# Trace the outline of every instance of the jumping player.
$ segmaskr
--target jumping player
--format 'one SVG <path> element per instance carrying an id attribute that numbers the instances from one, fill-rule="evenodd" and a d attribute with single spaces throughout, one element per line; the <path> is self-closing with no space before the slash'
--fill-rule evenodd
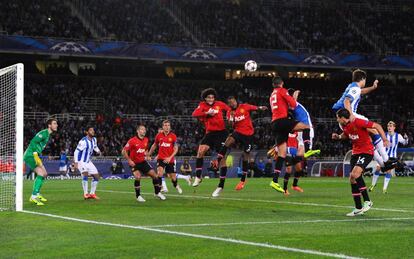
<path id="1" fill-rule="evenodd" d="M 287 154 L 285 164 L 286 167 L 284 179 L 284 185 L 283 187 L 285 196 L 289 196 L 288 185 L 289 180 L 294 165 L 295 169 L 294 178 L 292 189 L 298 192 L 303 192 L 303 189 L 298 186 L 299 177 L 303 175 L 303 170 L 302 163 L 304 159 L 304 144 L 298 136 L 297 132 L 294 133 L 289 133 L 289 137 L 287 143 Z"/>
<path id="2" fill-rule="evenodd" d="M 332 107 L 334 111 L 344 108 L 350 112 L 350 120 L 352 121 L 356 118 L 368 120 L 365 116 L 358 114 L 357 111 L 358 106 L 361 99 L 361 95 L 365 95 L 375 90 L 378 86 L 379 81 L 376 79 L 371 87 L 365 87 L 366 81 L 367 76 L 365 71 L 358 69 L 352 72 L 352 83 L 348 85 L 341 97 Z M 390 160 L 385 147 L 379 134 L 376 130 L 372 129 L 367 130 L 372 134 L 372 138 L 376 151 L 379 156 L 375 155 L 374 158 L 380 165 L 382 167 L 388 167 L 390 163 L 395 163 L 395 160 Z"/>
<path id="3" fill-rule="evenodd" d="M 204 123 L 206 133 L 204 137 L 201 141 L 198 149 L 196 161 L 196 176 L 192 186 L 197 187 L 201 183 L 202 179 L 203 159 L 207 151 L 210 149 L 217 151 L 222 147 L 228 134 L 225 125 L 223 113 L 231 109 L 224 103 L 216 100 L 217 98 L 217 92 L 212 88 L 208 88 L 202 91 L 201 96 L 202 101 L 194 111 L 192 116 L 197 118 Z"/>
<path id="4" fill-rule="evenodd" d="M 267 110 L 267 106 L 256 106 L 245 103 L 243 104 L 239 104 L 234 96 L 230 96 L 227 101 L 231 110 L 227 111 L 227 119 L 232 124 L 234 131 L 227 138 L 218 155 L 218 161 L 220 169 L 220 181 L 218 186 L 211 196 L 218 197 L 223 190 L 227 171 L 226 161 L 228 148 L 237 145 L 243 150 L 242 161 L 242 175 L 241 180 L 236 187 L 236 190 L 243 190 L 248 170 L 248 162 L 250 158 L 250 152 L 252 148 L 254 131 L 252 121 L 250 116 L 250 112 L 260 110 Z"/>
<path id="5" fill-rule="evenodd" d="M 151 177 L 154 186 L 154 190 L 155 196 L 162 200 L 166 200 L 166 197 L 160 192 L 161 188 L 160 184 L 160 180 L 157 175 L 157 174 L 151 166 L 146 160 L 149 141 L 146 136 L 146 127 L 143 125 L 138 125 L 136 129 L 136 133 L 137 135 L 129 139 L 122 151 L 122 155 L 126 158 L 130 166 L 135 179 L 134 186 L 137 202 L 145 202 L 145 199 L 141 195 L 140 189 L 141 189 L 140 179 L 142 174 L 145 174 Z"/>
<path id="6" fill-rule="evenodd" d="M 288 117 L 288 108 L 295 109 L 297 105 L 296 99 L 289 95 L 287 89 L 285 89 L 283 80 L 279 77 L 276 77 L 272 79 L 273 91 L 269 99 L 272 112 L 272 131 L 276 140 L 276 146 L 278 150 L 278 156 L 276 160 L 274 177 L 270 184 L 272 188 L 279 192 L 284 193 L 283 188 L 278 183 L 278 179 L 286 157 L 287 146 L 286 143 L 287 142 L 289 133 L 298 131 L 302 131 L 306 129 L 310 129 L 310 126 L 296 120 Z M 294 94 L 297 96 L 298 92 Z"/>
<path id="7" fill-rule="evenodd" d="M 155 141 L 151 147 L 147 155 L 149 161 L 151 156 L 154 152 L 156 148 L 158 148 L 157 163 L 157 175 L 160 180 L 163 178 L 164 172 L 170 177 L 174 187 L 176 188 L 179 194 L 182 194 L 182 190 L 178 184 L 177 185 L 177 180 L 175 166 L 175 158 L 174 158 L 178 151 L 177 137 L 171 130 L 171 123 L 167 120 L 162 121 L 162 132 L 158 133 L 155 138 Z M 162 185 L 162 182 L 159 184 Z"/>
<path id="8" fill-rule="evenodd" d="M 337 120 L 343 129 L 343 133 L 339 135 L 336 133 L 332 133 L 332 139 L 337 140 L 350 139 L 352 142 L 351 170 L 350 177 L 350 182 L 352 190 L 352 194 L 355 204 L 355 210 L 345 215 L 350 216 L 355 216 L 362 215 L 372 207 L 373 203 L 370 201 L 366 186 L 362 175 L 364 171 L 373 158 L 374 151 L 374 147 L 369 134 L 368 129 L 375 129 L 380 135 L 385 145 L 388 141 L 382 128 L 379 124 L 370 121 L 356 118 L 352 122 L 350 112 L 346 109 L 343 108 L 337 111 Z M 364 204 L 361 203 L 361 195 L 363 196 Z"/>

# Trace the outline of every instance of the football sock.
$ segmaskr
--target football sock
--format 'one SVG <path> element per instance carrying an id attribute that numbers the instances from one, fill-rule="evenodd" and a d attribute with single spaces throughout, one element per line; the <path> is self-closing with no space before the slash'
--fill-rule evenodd
<path id="1" fill-rule="evenodd" d="M 39 175 L 38 175 L 35 180 L 33 187 L 33 190 L 32 195 L 37 195 L 39 193 L 44 181 L 44 177 Z"/>
<path id="2" fill-rule="evenodd" d="M 84 194 L 88 194 L 88 176 L 83 176 L 82 179 L 82 185 L 84 193 Z"/>
<path id="3" fill-rule="evenodd" d="M 377 182 L 380 175 L 380 171 L 375 171 L 372 179 L 372 185 L 375 186 Z"/>
<path id="4" fill-rule="evenodd" d="M 385 191 L 388 187 L 388 185 L 391 179 L 392 175 L 391 173 L 386 173 L 384 181 L 384 185 L 383 189 L 385 189 Z"/>
<path id="5" fill-rule="evenodd" d="M 366 185 L 365 186 L 365 182 L 362 176 L 360 176 L 360 177 L 356 179 L 357 185 L 359 190 L 363 197 L 364 201 L 370 201 Z"/>
<path id="6" fill-rule="evenodd" d="M 284 163 L 285 159 L 284 157 L 278 156 L 277 160 L 276 160 L 274 172 L 275 174 L 273 180 L 273 182 L 278 183 L 278 179 L 282 168 Z"/>
<path id="7" fill-rule="evenodd" d="M 284 178 L 284 183 L 283 188 L 286 192 L 288 186 L 288 182 L 290 177 L 290 174 L 289 173 L 285 173 Z"/>
<path id="8" fill-rule="evenodd" d="M 218 187 L 224 188 L 224 185 L 226 177 L 227 171 L 227 167 L 221 167 L 220 170 L 220 181 Z"/>
<path id="9" fill-rule="evenodd" d="M 135 180 L 134 182 L 134 186 L 136 197 L 137 199 L 140 195 L 140 191 L 141 187 L 140 184 L 140 180 Z"/>
<path id="10" fill-rule="evenodd" d="M 362 209 L 361 196 L 361 194 L 358 187 L 357 183 L 353 184 L 351 184 L 352 194 L 355 204 L 355 207 L 358 209 Z"/>
<path id="11" fill-rule="evenodd" d="M 99 180 L 94 178 L 91 183 L 91 189 L 90 194 L 95 194 L 96 190 Z"/>
<path id="12" fill-rule="evenodd" d="M 199 178 L 201 178 L 203 166 L 203 158 L 196 158 L 196 176 Z"/>

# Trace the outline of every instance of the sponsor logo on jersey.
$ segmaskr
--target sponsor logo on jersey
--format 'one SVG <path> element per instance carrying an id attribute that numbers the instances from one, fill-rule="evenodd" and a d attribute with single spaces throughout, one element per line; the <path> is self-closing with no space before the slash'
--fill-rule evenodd
<path id="1" fill-rule="evenodd" d="M 139 149 L 137 149 L 137 153 L 144 153 L 145 151 L 145 149 L 141 148 Z"/>
<path id="2" fill-rule="evenodd" d="M 162 142 L 160 146 L 163 147 L 170 147 L 171 145 L 171 143 Z"/>
<path id="3" fill-rule="evenodd" d="M 242 116 L 236 116 L 234 119 L 234 121 L 238 122 L 244 120 L 245 119 L 245 115 L 240 115 Z"/>
<path id="4" fill-rule="evenodd" d="M 359 139 L 359 135 L 355 134 L 357 135 L 351 134 L 349 134 L 349 138 L 352 140 L 356 140 Z"/>
<path id="5" fill-rule="evenodd" d="M 296 134 L 289 133 L 289 137 L 294 138 L 296 137 Z"/>

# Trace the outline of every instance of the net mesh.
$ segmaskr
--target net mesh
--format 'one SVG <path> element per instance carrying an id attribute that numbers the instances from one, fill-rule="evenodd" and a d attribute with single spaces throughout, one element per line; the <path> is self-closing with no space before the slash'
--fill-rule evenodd
<path id="1" fill-rule="evenodd" d="M 16 65 L 6 68 L 0 69 L 0 211 L 5 210 L 15 210 L 15 196 L 16 174 L 15 170 L 16 158 L 16 109 L 17 69 Z"/>

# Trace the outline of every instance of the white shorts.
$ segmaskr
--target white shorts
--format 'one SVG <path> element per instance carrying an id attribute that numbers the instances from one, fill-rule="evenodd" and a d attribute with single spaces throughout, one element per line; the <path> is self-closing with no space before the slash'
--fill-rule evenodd
<path id="1" fill-rule="evenodd" d="M 313 127 L 311 127 L 310 130 L 310 139 L 309 148 L 312 149 L 313 145 L 314 131 Z M 298 132 L 298 147 L 300 146 L 304 146 L 303 137 L 303 132 Z"/>
<path id="2" fill-rule="evenodd" d="M 94 164 L 91 161 L 87 162 L 78 162 L 78 168 L 81 174 L 86 172 L 91 175 L 96 174 L 98 174 L 98 172 Z"/>
<path id="3" fill-rule="evenodd" d="M 66 165 L 64 166 L 59 167 L 59 171 L 62 172 L 62 171 L 65 172 L 67 171 L 67 166 Z"/>

